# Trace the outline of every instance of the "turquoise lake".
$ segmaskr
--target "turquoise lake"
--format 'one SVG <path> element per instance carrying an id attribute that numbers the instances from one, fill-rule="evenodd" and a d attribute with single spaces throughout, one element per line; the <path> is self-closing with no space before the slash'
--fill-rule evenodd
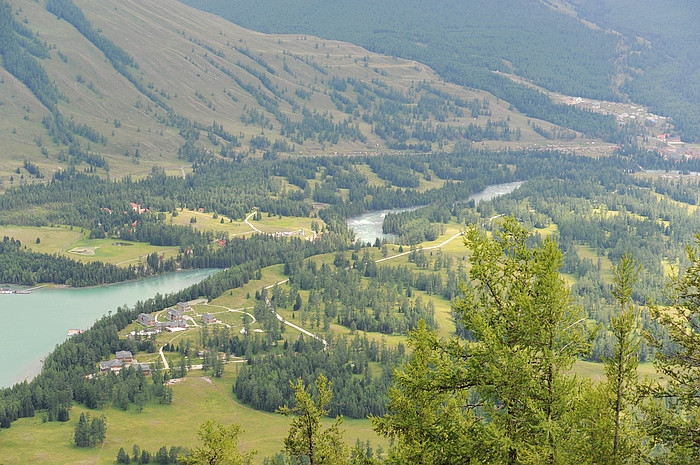
<path id="1" fill-rule="evenodd" d="M 159 293 L 163 295 L 177 291 L 199 282 L 219 270 L 213 269 L 204 269 L 178 272 L 131 282 L 87 288 L 69 288 L 37 289 L 28 294 L 0 294 L 0 368 L 0 387 L 7 387 L 23 380 L 32 378 L 41 370 L 41 360 L 54 349 L 57 344 L 66 341 L 68 329 L 88 329 L 97 319 L 121 306 L 127 305 L 131 306 L 140 300 L 145 300 Z"/>

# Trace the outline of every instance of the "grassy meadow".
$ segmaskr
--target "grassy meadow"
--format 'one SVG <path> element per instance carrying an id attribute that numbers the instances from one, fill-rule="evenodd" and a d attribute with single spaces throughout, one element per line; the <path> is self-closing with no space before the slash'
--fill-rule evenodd
<path id="1" fill-rule="evenodd" d="M 134 444 L 154 454 L 162 446 L 169 447 L 173 445 L 195 447 L 200 444 L 196 433 L 199 425 L 207 419 L 216 419 L 224 424 L 239 423 L 244 429 L 239 445 L 242 450 L 257 450 L 254 463 L 260 464 L 265 457 L 273 455 L 283 449 L 283 440 L 287 433 L 290 419 L 281 415 L 257 411 L 237 402 L 232 393 L 232 388 L 235 378 L 235 368 L 227 364 L 224 376 L 219 379 L 207 376 L 196 369 L 180 382 L 173 385 L 173 403 L 169 407 L 149 402 L 140 414 L 132 404 L 127 411 L 111 408 L 91 412 L 76 404 L 70 411 L 71 419 L 68 423 L 50 422 L 43 423 L 41 415 L 16 421 L 11 428 L 0 432 L 0 448 L 3 465 L 39 462 L 49 465 L 78 464 L 114 464 L 120 446 L 130 453 Z M 73 445 L 73 433 L 81 412 L 88 412 L 93 416 L 105 415 L 107 426 L 107 436 L 103 445 L 82 449 Z M 352 446 L 358 438 L 364 442 L 369 439 L 375 448 L 381 444 L 386 450 L 387 442 L 375 434 L 368 420 L 353 420 L 347 419 L 343 421 L 344 437 Z"/>
<path id="2" fill-rule="evenodd" d="M 190 226 L 201 231 L 212 231 L 216 233 L 225 233 L 231 238 L 239 236 L 245 236 L 258 232 L 242 219 L 235 219 L 210 212 L 180 209 L 175 217 L 171 212 L 166 214 L 165 223 L 182 226 Z M 263 212 L 261 219 L 257 220 L 252 217 L 248 217 L 249 223 L 259 230 L 266 234 L 285 233 L 292 235 L 299 235 L 303 230 L 303 237 L 314 237 L 311 227 L 314 220 L 318 225 L 319 231 L 325 224 L 320 218 L 269 216 Z"/>
<path id="3" fill-rule="evenodd" d="M 154 246 L 146 243 L 107 238 L 103 239 L 89 239 L 89 232 L 81 229 L 68 226 L 37 227 L 27 226 L 12 226 L 0 225 L 0 235 L 20 240 L 23 245 L 36 252 L 63 255 L 74 260 L 85 262 L 100 261 L 121 266 L 136 265 L 140 260 L 145 261 L 146 256 L 154 252 L 167 258 L 178 254 L 178 247 Z"/>

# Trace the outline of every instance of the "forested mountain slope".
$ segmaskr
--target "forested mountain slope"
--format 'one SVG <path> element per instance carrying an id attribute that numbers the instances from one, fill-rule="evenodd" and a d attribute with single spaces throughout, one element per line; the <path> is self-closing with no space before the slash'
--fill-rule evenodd
<path id="1" fill-rule="evenodd" d="M 178 1 L 118 1 L 49 0 L 45 2 L 0 1 L 0 131 L 5 149 L 0 157 L 9 162 L 0 164 L 1 187 L 49 179 L 57 169 L 71 167 L 112 177 L 150 173 L 154 163 L 173 173 L 180 173 L 181 167 L 212 158 L 274 157 L 279 153 L 312 154 L 407 151 L 424 152 L 478 142 L 491 143 L 491 148 L 545 144 L 550 136 L 535 130 L 545 128 L 569 141 L 585 134 L 606 137 L 615 132 L 614 118 L 566 107 L 553 124 L 531 118 L 492 94 L 445 83 L 431 69 L 420 63 L 371 53 L 355 45 L 303 35 L 267 35 L 246 30 L 220 18 L 188 7 Z"/>
<path id="2" fill-rule="evenodd" d="M 405 2 L 394 0 L 378 2 L 363 0 L 358 2 L 305 0 L 293 2 L 273 0 L 227 2 L 219 0 L 181 0 L 186 3 L 221 15 L 247 27 L 266 32 L 310 33 L 324 37 L 351 41 L 371 50 L 425 62 L 446 79 L 465 85 L 488 90 L 509 101 L 518 109 L 534 116 L 544 110 L 543 104 L 533 105 L 532 96 L 524 87 L 515 85 L 493 71 L 514 73 L 550 90 L 577 96 L 617 100 L 630 98 L 674 119 L 685 141 L 700 140 L 697 86 L 697 37 L 698 9 L 693 1 L 673 1 L 660 7 L 658 2 L 644 1 L 575 0 L 571 2 L 556 0 L 508 0 L 496 2 L 481 0 L 432 2 L 424 0 Z M 577 9 L 588 21 L 578 18 Z M 557 113 L 556 109 L 547 108 L 547 113 Z"/>
<path id="3" fill-rule="evenodd" d="M 678 128 L 687 140 L 700 140 L 700 65 L 700 33 L 697 26 L 700 22 L 700 9 L 695 1 L 683 0 L 664 1 L 663 7 L 651 0 L 572 0 L 580 15 L 607 28 L 612 28 L 632 37 L 636 36 L 645 39 L 645 47 L 640 54 L 630 56 L 630 65 L 637 70 L 633 78 L 625 84 L 624 89 L 633 100 L 644 102 L 656 108 L 660 112 L 674 116 Z"/>

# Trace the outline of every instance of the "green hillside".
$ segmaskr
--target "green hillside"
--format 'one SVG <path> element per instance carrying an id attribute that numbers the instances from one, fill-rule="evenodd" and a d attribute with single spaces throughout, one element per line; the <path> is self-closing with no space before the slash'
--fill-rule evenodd
<path id="1" fill-rule="evenodd" d="M 549 140 L 533 129 L 553 125 L 530 120 L 503 101 L 487 93 L 444 83 L 427 65 L 376 54 L 354 45 L 302 35 L 267 35 L 249 31 L 217 17 L 192 9 L 178 2 L 96 2 L 53 0 L 46 3 L 3 2 L 2 68 L 0 72 L 0 127 L 4 148 L 0 173 L 3 188 L 22 181 L 49 180 L 54 171 L 74 165 L 76 169 L 114 176 L 150 173 L 154 164 L 174 175 L 188 169 L 192 162 L 215 157 L 239 158 L 288 153 L 317 155 L 437 150 L 480 141 L 493 148 L 545 144 Z"/>
<path id="2" fill-rule="evenodd" d="M 550 106 L 547 102 L 494 72 L 515 74 L 549 90 L 575 96 L 620 101 L 631 100 L 651 107 L 654 112 L 673 118 L 684 142 L 700 141 L 698 103 L 698 8 L 694 1 L 682 0 L 667 1 L 662 8 L 655 1 L 585 0 L 504 0 L 496 2 L 477 0 L 431 2 L 426 0 L 408 2 L 360 0 L 356 2 L 307 0 L 291 2 L 276 0 L 241 0 L 234 2 L 218 0 L 181 0 L 186 3 L 220 15 L 246 27 L 266 32 L 304 33 L 354 42 L 374 51 L 425 62 L 448 81 L 489 91 L 513 104 L 517 109 L 534 117 L 546 115 L 564 122 L 563 109 Z"/>
<path id="3" fill-rule="evenodd" d="M 629 65 L 635 69 L 634 78 L 625 83 L 624 90 L 633 99 L 648 104 L 660 112 L 673 116 L 677 127 L 686 140 L 700 140 L 700 68 L 697 64 L 700 57 L 700 36 L 697 25 L 700 21 L 700 10 L 695 2 L 684 0 L 665 1 L 662 9 L 657 2 L 649 0 L 640 1 L 624 0 L 598 0 L 594 1 L 572 0 L 580 15 L 605 27 L 620 31 L 631 37 L 642 37 L 644 45 L 640 53 L 629 56 Z"/>
<path id="4" fill-rule="evenodd" d="M 299 155 L 435 152 L 476 144 L 488 149 L 547 147 L 592 154 L 611 153 L 617 145 L 643 143 L 639 136 L 667 131 L 638 124 L 619 128 L 614 117 L 599 110 L 620 114 L 630 109 L 612 110 L 593 105 L 583 108 L 567 104 L 566 95 L 546 95 L 546 81 L 523 71 L 527 63 L 508 54 L 490 64 L 501 74 L 484 74 L 504 86 L 477 85 L 472 72 L 479 60 L 453 59 L 454 68 L 445 76 L 468 87 L 446 82 L 420 59 L 442 66 L 427 52 L 404 59 L 373 53 L 350 43 L 321 39 L 306 34 L 270 35 L 246 30 L 221 18 L 191 8 L 179 2 L 96 2 L 52 0 L 45 3 L 1 2 L 0 132 L 4 149 L 0 157 L 0 189 L 27 182 L 49 181 L 56 170 L 73 168 L 113 178 L 150 173 L 156 164 L 170 174 L 185 174 L 192 164 L 219 158 L 237 159 Z M 572 71 L 586 80 L 607 79 L 607 71 L 591 69 L 585 72 Z M 515 83 L 505 72 L 522 73 L 545 87 Z M 477 48 L 484 54 L 496 45 L 485 38 Z M 399 56 L 399 49 L 385 48 L 384 52 Z M 562 92 L 576 90 L 559 84 Z"/>

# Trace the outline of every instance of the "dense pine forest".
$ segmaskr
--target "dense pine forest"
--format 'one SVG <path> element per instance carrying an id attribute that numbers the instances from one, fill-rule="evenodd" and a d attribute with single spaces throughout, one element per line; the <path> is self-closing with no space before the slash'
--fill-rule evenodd
<path id="1" fill-rule="evenodd" d="M 692 326 L 696 309 L 685 310 L 697 260 L 692 248 L 697 230 L 697 185 L 692 178 L 649 176 L 639 166 L 691 171 L 693 163 L 669 164 L 654 154 L 629 154 L 597 159 L 551 151 L 529 152 L 472 150 L 429 156 L 228 160 L 198 164 L 184 179 L 155 169 L 146 179 L 111 181 L 76 172 L 59 172 L 48 184 L 12 187 L 2 195 L 0 222 L 34 227 L 68 223 L 96 238 L 107 237 L 175 246 L 180 251 L 165 262 L 155 255 L 139 268 L 121 268 L 96 262 L 86 265 L 64 256 L 38 254 L 9 236 L 3 241 L 2 280 L 23 284 L 51 282 L 81 285 L 118 281 L 179 268 L 217 267 L 225 270 L 175 295 L 159 296 L 104 317 L 92 329 L 61 344 L 47 359 L 37 379 L 2 390 L 2 426 L 9 429 L 17 419 L 42 414 L 46 421 L 68 421 L 74 402 L 93 410 L 147 408 L 148 403 L 171 404 L 174 392 L 167 380 L 185 377 L 197 360 L 216 377 L 225 369 L 218 355 L 246 359 L 230 389 L 239 401 L 268 412 L 294 403 L 300 391 L 288 382 L 298 379 L 311 387 L 322 373 L 332 382 L 324 414 L 357 418 L 372 416 L 377 431 L 395 442 L 382 460 L 390 462 L 462 463 L 469 456 L 484 462 L 524 463 L 547 456 L 566 464 L 578 457 L 603 457 L 599 460 L 688 460 L 698 450 L 668 435 L 668 428 L 690 428 L 677 413 L 695 405 L 681 394 L 688 384 L 682 364 L 690 343 L 669 312 L 676 307 Z M 261 278 L 263 270 L 275 265 L 283 268 L 284 282 L 256 290 L 246 332 L 201 328 L 197 338 L 162 346 L 173 363 L 165 370 L 158 356 L 152 376 L 128 368 L 118 375 L 91 376 L 98 362 L 121 350 L 153 355 L 162 344 L 152 336 L 124 338 L 122 333 L 142 313 L 155 313 L 180 301 L 216 300 Z M 314 216 L 323 223 L 315 240 L 259 234 L 241 238 L 168 221 L 195 209 L 219 216 L 221 223 L 241 220 L 257 207 L 256 219 Z M 354 241 L 344 221 L 351 215 L 378 208 L 423 207 L 386 216 L 384 229 L 395 234 L 396 243 Z M 443 237 L 454 226 L 467 231 L 465 250 L 424 250 L 423 242 Z M 604 363 L 607 381 L 591 383 L 568 373 L 576 359 Z M 525 182 L 511 194 L 478 204 L 465 199 L 492 183 Z M 636 364 L 653 360 L 666 383 L 637 382 Z M 324 339 L 289 337 L 280 313 Z M 379 257 L 391 258 L 405 251 L 405 265 L 382 264 Z M 409 333 L 408 341 L 397 343 L 367 337 L 374 334 L 392 338 Z M 670 266 L 680 271 L 668 292 L 665 276 Z M 381 460 L 355 451 L 344 460 Z M 409 407 L 432 412 L 418 423 Z M 620 443 L 608 444 L 612 431 L 626 431 Z M 427 178 L 442 180 L 435 187 L 420 188 Z M 435 307 L 444 305 L 451 307 L 447 321 Z M 477 444 L 497 433 L 488 447 Z M 336 328 L 345 328 L 351 336 L 338 336 Z M 542 360 L 525 369 L 526 360 Z M 439 434 L 444 421 L 452 426 Z M 656 430 L 642 427 L 652 420 Z M 513 403 L 506 412 L 498 406 Z"/>

